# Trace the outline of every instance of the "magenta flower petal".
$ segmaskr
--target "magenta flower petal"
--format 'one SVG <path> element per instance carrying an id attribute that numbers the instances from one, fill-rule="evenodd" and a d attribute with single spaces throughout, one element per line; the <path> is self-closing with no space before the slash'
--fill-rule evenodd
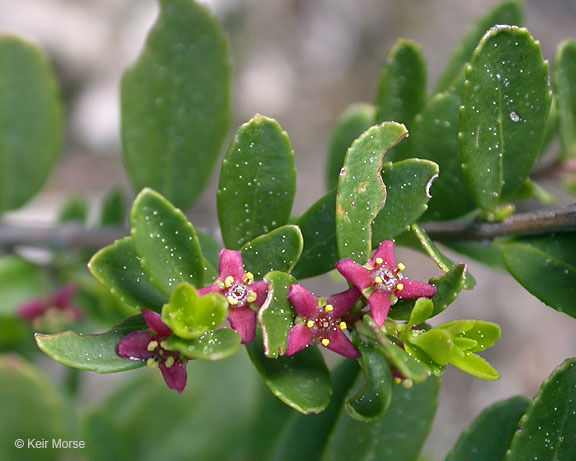
<path id="1" fill-rule="evenodd" d="M 394 242 L 388 240 L 382 242 L 379 246 L 375 253 L 373 258 L 369 262 L 373 267 L 377 258 L 382 258 L 383 262 L 383 265 L 390 269 L 396 269 L 396 261 L 394 251 Z"/>
<path id="2" fill-rule="evenodd" d="M 219 256 L 220 257 L 219 270 L 219 277 L 223 282 L 228 276 L 232 276 L 234 280 L 241 281 L 245 278 L 246 273 L 243 266 L 243 260 L 241 252 L 226 249 L 222 249 Z"/>
<path id="3" fill-rule="evenodd" d="M 290 331 L 288 336 L 287 343 L 286 356 L 290 356 L 302 350 L 312 343 L 314 336 L 312 331 L 307 327 L 303 325 L 295 325 Z"/>
<path id="4" fill-rule="evenodd" d="M 257 281 L 249 285 L 249 289 L 255 292 L 257 296 L 256 301 L 252 304 L 256 304 L 260 308 L 266 299 L 268 290 L 268 286 L 266 282 L 262 281 Z"/>
<path id="5" fill-rule="evenodd" d="M 170 368 L 166 367 L 165 363 L 160 363 L 159 368 L 167 385 L 171 389 L 176 390 L 180 395 L 186 386 L 187 382 L 187 376 L 186 363 L 179 359 L 178 358 Z"/>
<path id="6" fill-rule="evenodd" d="M 328 298 L 327 303 L 328 304 L 332 305 L 334 309 L 333 316 L 336 320 L 340 318 L 350 310 L 361 294 L 357 288 L 352 288 L 341 293 L 335 294 Z"/>
<path id="7" fill-rule="evenodd" d="M 291 285 L 288 298 L 298 315 L 308 318 L 312 316 L 318 309 L 318 300 L 316 297 L 300 284 L 294 284 L 296 285 Z"/>
<path id="8" fill-rule="evenodd" d="M 406 279 L 404 279 L 400 282 L 404 285 L 402 291 L 396 290 L 396 297 L 404 299 L 413 299 L 422 297 L 429 298 L 435 295 L 437 291 L 436 287 L 425 283 Z"/>
<path id="9" fill-rule="evenodd" d="M 210 293 L 222 293 L 222 291 L 215 283 L 211 285 L 204 288 L 198 289 L 198 295 L 203 296 Z"/>
<path id="10" fill-rule="evenodd" d="M 65 286 L 61 289 L 56 292 L 52 297 L 52 304 L 57 307 L 64 309 L 69 303 L 76 293 L 77 289 L 74 285 L 69 284 Z"/>
<path id="11" fill-rule="evenodd" d="M 167 337 L 171 335 L 172 333 L 171 329 L 161 320 L 161 315 L 155 312 L 148 310 L 143 310 L 142 313 L 143 317 L 150 329 L 157 333 L 158 335 Z"/>
<path id="12" fill-rule="evenodd" d="M 370 305 L 371 316 L 378 327 L 381 328 L 384 324 L 391 306 L 390 295 L 389 293 L 378 291 L 374 291 L 368 298 L 368 302 Z"/>
<path id="13" fill-rule="evenodd" d="M 355 359 L 360 357 L 360 353 L 352 343 L 341 330 L 334 330 L 327 339 L 329 339 L 329 343 L 326 347 L 334 352 L 339 354 L 345 357 Z"/>
<path id="14" fill-rule="evenodd" d="M 148 331 L 137 331 L 131 333 L 120 340 L 117 346 L 117 354 L 122 357 L 129 360 L 145 360 L 154 356 L 154 352 L 148 351 L 147 346 L 154 338 L 152 334 Z"/>
<path id="15" fill-rule="evenodd" d="M 231 309 L 228 315 L 228 320 L 231 326 L 242 338 L 242 344 L 249 344 L 255 339 L 256 323 L 257 313 L 248 307 L 242 307 L 240 308 L 235 308 Z"/>
<path id="16" fill-rule="evenodd" d="M 345 279 L 361 291 L 363 291 L 372 285 L 372 281 L 371 272 L 367 269 L 348 258 L 340 261 L 335 265 L 336 269 L 343 275 Z"/>
<path id="17" fill-rule="evenodd" d="M 21 305 L 18 309 L 18 315 L 22 318 L 27 320 L 31 322 L 32 321 L 39 316 L 43 315 L 48 308 L 47 304 L 43 301 L 39 299 L 33 299 Z"/>

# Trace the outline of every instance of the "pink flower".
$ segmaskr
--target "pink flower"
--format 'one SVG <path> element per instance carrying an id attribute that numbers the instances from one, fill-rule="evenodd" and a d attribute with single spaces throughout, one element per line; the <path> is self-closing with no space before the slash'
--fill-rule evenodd
<path id="1" fill-rule="evenodd" d="M 255 338 L 257 310 L 264 303 L 267 293 L 267 284 L 262 281 L 255 281 L 252 273 L 245 271 L 241 252 L 225 249 L 220 252 L 219 276 L 212 285 L 198 290 L 200 297 L 210 292 L 221 293 L 228 301 L 230 310 L 228 316 L 231 327 L 240 334 L 243 344 L 251 343 Z"/>
<path id="2" fill-rule="evenodd" d="M 152 368 L 159 368 L 168 387 L 176 391 L 181 394 L 186 386 L 187 383 L 186 358 L 182 358 L 178 352 L 170 351 L 165 348 L 165 341 L 171 336 L 172 332 L 168 326 L 161 319 L 160 314 L 149 310 L 143 310 L 142 315 L 149 328 L 149 330 L 133 332 L 121 339 L 117 346 L 117 354 L 121 357 L 129 360 L 138 361 L 146 361 L 147 365 Z"/>
<path id="3" fill-rule="evenodd" d="M 400 273 L 406 268 L 402 263 L 396 264 L 394 252 L 394 241 L 385 241 L 380 244 L 373 257 L 366 265 L 362 266 L 349 259 L 340 260 L 336 265 L 336 269 L 353 285 L 358 288 L 367 299 L 370 306 L 371 314 L 378 327 L 383 327 L 391 305 L 395 303 L 398 298 L 402 299 L 429 298 L 435 295 L 437 290 L 434 286 L 428 284 L 407 279 Z"/>
<path id="4" fill-rule="evenodd" d="M 45 326 L 56 326 L 60 324 L 74 322 L 82 319 L 84 314 L 81 310 L 71 302 L 76 293 L 76 287 L 73 285 L 66 285 L 51 296 L 48 300 L 42 299 L 33 299 L 26 302 L 19 307 L 17 313 L 20 318 L 24 319 L 37 328 L 41 328 Z"/>
<path id="5" fill-rule="evenodd" d="M 287 344 L 286 356 L 291 356 L 313 343 L 318 342 L 327 348 L 345 357 L 352 358 L 357 358 L 361 355 L 344 333 L 347 326 L 341 319 L 353 306 L 359 297 L 361 292 L 354 288 L 332 296 L 326 300 L 326 298 L 317 298 L 302 286 L 298 284 L 291 286 L 288 298 L 294 307 L 298 315 L 304 319 L 305 324 L 296 324 L 289 332 Z"/>

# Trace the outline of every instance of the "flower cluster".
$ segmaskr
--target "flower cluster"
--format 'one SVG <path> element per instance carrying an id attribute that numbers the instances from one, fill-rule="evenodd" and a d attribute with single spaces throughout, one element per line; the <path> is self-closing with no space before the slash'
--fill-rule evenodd
<path id="1" fill-rule="evenodd" d="M 57 332 L 71 323 L 81 320 L 85 314 L 72 302 L 77 290 L 74 285 L 67 285 L 54 293 L 49 299 L 32 299 L 22 304 L 17 311 L 18 316 L 28 322 L 37 330 L 44 330 Z"/>

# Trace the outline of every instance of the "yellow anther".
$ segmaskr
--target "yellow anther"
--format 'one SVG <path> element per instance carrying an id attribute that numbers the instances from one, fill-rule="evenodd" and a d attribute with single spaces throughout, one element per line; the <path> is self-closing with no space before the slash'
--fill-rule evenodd
<path id="1" fill-rule="evenodd" d="M 326 347 L 330 344 L 330 340 L 328 339 L 322 339 L 321 344 Z"/>
<path id="2" fill-rule="evenodd" d="M 308 320 L 306 324 L 307 327 L 309 328 L 313 328 L 315 324 L 316 323 L 312 320 Z"/>
<path id="3" fill-rule="evenodd" d="M 163 349 L 167 349 L 167 343 L 166 341 L 162 341 L 161 340 L 160 345 Z"/>
<path id="4" fill-rule="evenodd" d="M 406 267 L 403 263 L 399 263 L 398 262 L 397 267 L 399 271 L 403 271 L 407 268 Z"/>
<path id="5" fill-rule="evenodd" d="M 155 350 L 158 346 L 159 345 L 158 341 L 152 340 L 154 341 L 150 341 L 147 346 L 147 350 L 151 352 Z"/>
<path id="6" fill-rule="evenodd" d="M 252 303 L 256 301 L 257 299 L 257 293 L 255 292 L 249 292 L 251 293 L 247 296 L 246 300 L 248 303 Z"/>
<path id="7" fill-rule="evenodd" d="M 376 276 L 374 280 L 377 284 L 381 284 L 383 283 L 383 279 L 379 276 Z"/>
<path id="8" fill-rule="evenodd" d="M 395 385 L 396 384 L 401 384 L 402 380 L 398 377 L 394 378 Z"/>
<path id="9" fill-rule="evenodd" d="M 174 365 L 175 361 L 175 358 L 172 356 L 171 356 L 166 359 L 165 364 L 166 368 L 170 368 Z"/>
<path id="10" fill-rule="evenodd" d="M 228 302 L 228 303 L 233 306 L 237 305 L 240 302 L 236 298 L 230 295 L 226 298 Z"/>
<path id="11" fill-rule="evenodd" d="M 254 277 L 254 276 L 251 272 L 247 272 L 245 277 L 244 281 L 249 284 L 249 285 L 253 283 Z"/>
<path id="12" fill-rule="evenodd" d="M 402 382 L 402 386 L 406 389 L 410 389 L 413 385 L 413 383 L 412 379 L 406 379 Z"/>
<path id="13" fill-rule="evenodd" d="M 377 265 L 379 265 L 383 264 L 383 259 L 379 257 L 375 259 L 375 261 Z"/>
<path id="14" fill-rule="evenodd" d="M 343 322 L 340 322 L 339 326 L 341 330 L 345 330 L 347 329 L 347 325 L 346 322 L 342 321 Z"/>
<path id="15" fill-rule="evenodd" d="M 398 283 L 396 286 L 396 290 L 398 291 L 402 291 L 404 289 L 404 285 L 402 283 Z"/>
<path id="16" fill-rule="evenodd" d="M 225 286 L 225 287 L 230 288 L 234 282 L 234 278 L 231 276 L 227 276 L 224 282 Z"/>
<path id="17" fill-rule="evenodd" d="M 332 305 L 328 304 L 329 305 L 326 305 L 324 309 L 326 313 L 327 312 L 331 312 L 335 309 L 334 308 Z"/>
<path id="18" fill-rule="evenodd" d="M 223 281 L 218 281 L 217 284 L 218 288 L 221 288 L 219 289 L 223 290 L 227 287 L 226 286 Z"/>
<path id="19" fill-rule="evenodd" d="M 154 360 L 154 358 L 149 358 L 146 363 L 147 363 L 147 366 L 153 369 L 158 367 L 159 363 Z"/>

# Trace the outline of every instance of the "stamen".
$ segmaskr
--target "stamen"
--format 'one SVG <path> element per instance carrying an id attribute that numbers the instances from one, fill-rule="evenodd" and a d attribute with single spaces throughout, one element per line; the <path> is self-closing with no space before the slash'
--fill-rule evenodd
<path id="1" fill-rule="evenodd" d="M 257 299 L 257 293 L 255 292 L 249 292 L 251 293 L 247 296 L 246 300 L 248 303 L 252 303 L 256 301 Z"/>
<path id="2" fill-rule="evenodd" d="M 226 287 L 225 283 L 221 281 L 218 281 L 217 284 L 218 288 L 222 290 L 224 290 Z"/>
<path id="3" fill-rule="evenodd" d="M 377 260 L 375 261 L 377 265 L 379 265 L 383 264 L 383 259 L 379 257 L 375 259 Z"/>
<path id="4" fill-rule="evenodd" d="M 171 356 L 166 359 L 165 364 L 166 368 L 170 368 L 174 365 L 175 361 L 175 358 L 172 356 Z"/>
<path id="5" fill-rule="evenodd" d="M 230 288 L 232 286 L 234 282 L 234 278 L 231 276 L 227 276 L 224 282 L 226 288 Z"/>
<path id="6" fill-rule="evenodd" d="M 147 346 L 147 350 L 150 352 L 152 352 L 157 348 L 159 344 L 158 341 L 153 340 L 149 342 Z"/>
<path id="7" fill-rule="evenodd" d="M 147 366 L 153 369 L 157 368 L 159 364 L 155 360 L 154 358 L 149 358 L 146 363 L 147 363 Z"/>
<path id="8" fill-rule="evenodd" d="M 244 280 L 248 285 L 252 284 L 254 280 L 254 276 L 251 272 L 247 272 Z"/>
<path id="9" fill-rule="evenodd" d="M 397 267 L 399 271 L 403 271 L 407 268 L 406 267 L 403 263 L 399 263 L 398 262 Z"/>
<path id="10" fill-rule="evenodd" d="M 394 378 L 395 385 L 396 384 L 401 384 L 402 380 L 398 377 Z"/>
<path id="11" fill-rule="evenodd" d="M 233 306 L 237 305 L 240 302 L 236 298 L 230 295 L 228 295 L 226 299 L 227 299 L 228 303 Z"/>
<path id="12" fill-rule="evenodd" d="M 398 283 L 396 286 L 396 290 L 398 291 L 402 291 L 404 289 L 404 285 L 402 283 Z"/>
<path id="13" fill-rule="evenodd" d="M 383 282 L 383 280 L 380 276 L 376 276 L 374 279 L 375 283 L 380 284 L 384 283 Z"/>
<path id="14" fill-rule="evenodd" d="M 347 325 L 346 322 L 342 321 L 343 322 L 340 322 L 339 326 L 341 330 L 345 330 L 347 329 Z"/>
<path id="15" fill-rule="evenodd" d="M 166 341 L 162 341 L 161 343 L 160 341 L 160 345 L 163 349 L 167 349 L 167 343 Z"/>
<path id="16" fill-rule="evenodd" d="M 316 323 L 312 320 L 308 320 L 306 324 L 307 327 L 309 328 L 313 328 L 315 324 Z"/>
<path id="17" fill-rule="evenodd" d="M 406 379 L 402 382 L 402 386 L 406 389 L 410 389 L 413 385 L 413 383 L 412 379 L 408 379 L 410 378 Z"/>
<path id="18" fill-rule="evenodd" d="M 329 305 L 326 305 L 324 309 L 326 313 L 327 312 L 331 312 L 335 309 L 334 308 L 332 305 L 328 304 Z"/>
<path id="19" fill-rule="evenodd" d="M 326 339 L 322 339 L 321 344 L 326 347 L 330 344 L 330 340 L 325 338 Z"/>

